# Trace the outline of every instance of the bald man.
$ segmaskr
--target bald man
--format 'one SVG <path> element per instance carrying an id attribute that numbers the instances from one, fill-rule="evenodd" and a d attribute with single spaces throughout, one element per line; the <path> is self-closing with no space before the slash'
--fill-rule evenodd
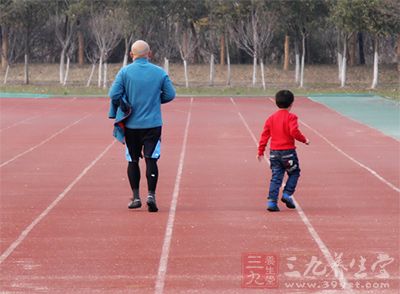
<path id="1" fill-rule="evenodd" d="M 142 206 L 139 190 L 140 174 L 139 159 L 144 157 L 146 164 L 146 175 L 148 187 L 147 205 L 149 212 L 157 212 L 158 210 L 156 203 L 156 189 L 158 178 L 158 170 L 157 161 L 160 157 L 161 135 L 162 127 L 161 104 L 167 103 L 171 101 L 175 98 L 176 93 L 171 81 L 165 71 L 161 68 L 149 62 L 150 47 L 144 40 L 138 40 L 132 44 L 130 55 L 134 61 L 130 64 L 122 68 L 118 73 L 109 92 L 110 98 L 114 101 L 119 100 L 123 97 L 126 97 L 127 102 L 131 105 L 132 109 L 131 115 L 124 121 L 125 131 L 125 140 L 127 148 L 128 169 L 127 171 L 129 180 L 133 195 L 132 200 L 128 206 L 129 209 L 136 209 Z"/>

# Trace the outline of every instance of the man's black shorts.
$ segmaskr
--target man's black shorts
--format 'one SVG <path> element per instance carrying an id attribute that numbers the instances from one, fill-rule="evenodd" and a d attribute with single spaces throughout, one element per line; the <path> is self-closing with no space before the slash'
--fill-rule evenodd
<path id="1" fill-rule="evenodd" d="M 145 129 L 133 129 L 125 128 L 125 139 L 128 150 L 132 161 L 138 161 L 140 157 L 150 158 L 157 159 L 160 157 L 160 152 L 161 136 L 162 126 L 158 127 Z"/>

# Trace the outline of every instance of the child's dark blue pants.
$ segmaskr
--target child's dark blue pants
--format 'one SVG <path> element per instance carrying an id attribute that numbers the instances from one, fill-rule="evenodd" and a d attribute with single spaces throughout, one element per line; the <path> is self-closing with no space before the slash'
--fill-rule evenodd
<path id="1" fill-rule="evenodd" d="M 292 195 L 294 194 L 298 179 L 300 176 L 300 170 L 298 157 L 295 149 L 291 149 L 289 150 L 270 150 L 270 167 L 272 171 L 272 175 L 270 184 L 269 195 L 268 199 L 273 201 L 277 201 L 279 194 L 280 187 L 281 187 L 285 172 L 289 175 L 285 186 L 283 192 L 286 195 Z"/>

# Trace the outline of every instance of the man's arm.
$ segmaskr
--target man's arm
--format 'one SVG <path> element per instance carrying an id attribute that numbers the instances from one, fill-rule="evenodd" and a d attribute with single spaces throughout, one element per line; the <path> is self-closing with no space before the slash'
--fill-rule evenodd
<path id="1" fill-rule="evenodd" d="M 166 75 L 164 79 L 161 91 L 161 102 L 162 104 L 167 103 L 171 101 L 175 98 L 176 92 L 170 79 L 168 75 Z"/>
<path id="2" fill-rule="evenodd" d="M 125 93 L 124 81 L 123 76 L 124 76 L 123 69 L 121 69 L 116 76 L 116 77 L 109 91 L 109 96 L 111 99 L 112 100 L 119 100 Z"/>

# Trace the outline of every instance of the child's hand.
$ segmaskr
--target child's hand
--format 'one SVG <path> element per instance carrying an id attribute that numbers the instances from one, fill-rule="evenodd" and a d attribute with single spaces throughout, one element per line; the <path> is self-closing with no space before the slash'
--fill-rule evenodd
<path id="1" fill-rule="evenodd" d="M 263 158 L 263 156 L 261 155 L 257 155 L 257 158 L 259 162 L 261 162 Z"/>
<path id="2" fill-rule="evenodd" d="M 308 138 L 305 143 L 306 145 L 310 145 L 310 140 Z"/>

